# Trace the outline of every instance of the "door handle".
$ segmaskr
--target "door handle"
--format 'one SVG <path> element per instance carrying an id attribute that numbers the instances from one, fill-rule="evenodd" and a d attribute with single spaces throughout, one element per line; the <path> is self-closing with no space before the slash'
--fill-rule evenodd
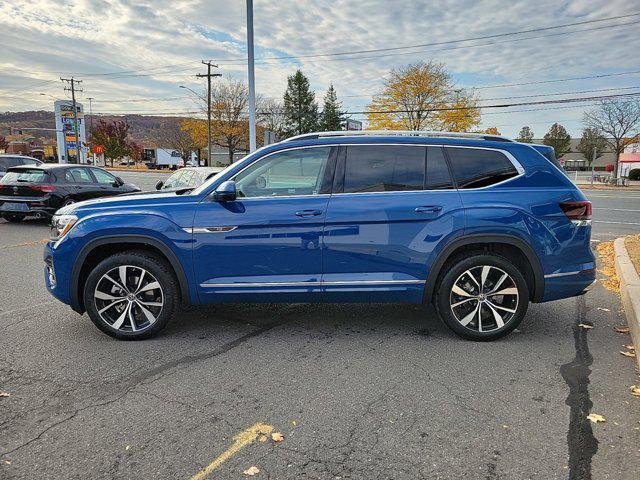
<path id="1" fill-rule="evenodd" d="M 437 206 L 422 206 L 415 208 L 415 212 L 420 213 L 436 213 L 441 211 L 443 207 L 435 205 Z"/>
<path id="2" fill-rule="evenodd" d="M 322 210 L 317 210 L 307 209 L 309 210 L 304 210 L 298 211 L 294 214 L 297 216 L 301 217 L 318 216 L 322 214 Z"/>

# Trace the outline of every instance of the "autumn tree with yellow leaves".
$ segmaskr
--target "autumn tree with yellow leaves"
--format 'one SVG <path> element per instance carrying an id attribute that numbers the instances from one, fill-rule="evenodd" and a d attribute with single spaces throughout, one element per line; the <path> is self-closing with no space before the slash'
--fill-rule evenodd
<path id="1" fill-rule="evenodd" d="M 247 111 L 248 107 L 248 87 L 244 82 L 232 79 L 227 79 L 212 86 L 211 97 L 212 143 L 228 150 L 229 162 L 233 162 L 234 153 L 248 151 L 249 141 L 249 132 Z M 189 133 L 193 141 L 194 146 L 204 148 L 207 144 L 207 121 L 199 119 L 186 119 L 181 124 L 181 129 Z M 256 136 L 260 139 L 262 134 L 259 128 Z M 206 103 L 202 108 L 206 114 Z"/>
<path id="2" fill-rule="evenodd" d="M 376 130 L 426 130 L 469 131 L 480 125 L 480 113 L 476 99 L 472 92 L 456 88 L 443 64 L 431 61 L 412 64 L 392 70 L 385 82 L 383 88 L 373 99 L 367 110 L 368 128 Z"/>

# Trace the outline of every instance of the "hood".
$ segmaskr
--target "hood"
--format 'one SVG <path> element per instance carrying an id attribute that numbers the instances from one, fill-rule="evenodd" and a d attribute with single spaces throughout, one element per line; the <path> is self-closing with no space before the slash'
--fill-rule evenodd
<path id="1" fill-rule="evenodd" d="M 166 205 L 195 202 L 199 201 L 200 196 L 192 195 L 178 195 L 173 192 L 138 193 L 121 195 L 110 197 L 106 197 L 78 202 L 59 209 L 55 214 L 78 214 L 82 216 L 102 210 L 137 208 L 148 206 L 156 207 Z"/>

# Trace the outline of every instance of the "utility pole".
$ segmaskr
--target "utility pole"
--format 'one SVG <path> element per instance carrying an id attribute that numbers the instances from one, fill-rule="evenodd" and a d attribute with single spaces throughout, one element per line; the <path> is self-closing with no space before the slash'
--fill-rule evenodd
<path id="1" fill-rule="evenodd" d="M 594 171 L 595 165 L 594 165 L 596 158 L 596 148 L 594 145 L 593 149 L 591 167 L 591 185 L 593 188 L 594 178 Z"/>
<path id="2" fill-rule="evenodd" d="M 248 100 L 249 104 L 249 136 L 250 144 L 249 149 L 251 153 L 256 150 L 256 123 L 255 100 L 255 85 L 254 62 L 254 45 L 253 22 L 253 0 L 246 0 L 247 16 L 247 40 L 248 62 L 248 80 L 249 96 Z"/>
<path id="3" fill-rule="evenodd" d="M 71 91 L 72 97 L 72 104 L 74 119 L 76 155 L 75 158 L 75 163 L 80 163 L 81 155 L 80 156 L 79 133 L 78 124 L 77 107 L 75 95 L 76 91 L 81 92 L 83 90 L 76 90 L 75 85 L 77 83 L 82 83 L 82 80 L 77 80 L 72 77 L 70 79 L 66 79 L 61 77 L 61 81 L 70 83 L 70 87 L 64 87 L 64 91 Z"/>
<path id="4" fill-rule="evenodd" d="M 197 74 L 196 77 L 207 77 L 207 107 L 208 129 L 208 158 L 206 166 L 211 166 L 211 151 L 212 147 L 211 130 L 211 77 L 219 77 L 222 75 L 218 73 L 214 74 L 211 73 L 211 67 L 217 68 L 217 65 L 212 64 L 211 60 L 206 61 L 202 59 L 202 63 L 207 66 L 207 74 Z"/>

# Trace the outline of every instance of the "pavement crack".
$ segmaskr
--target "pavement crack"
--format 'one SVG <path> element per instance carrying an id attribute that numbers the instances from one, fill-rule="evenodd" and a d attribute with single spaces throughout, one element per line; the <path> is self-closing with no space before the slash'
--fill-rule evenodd
<path id="1" fill-rule="evenodd" d="M 158 366 L 140 374 L 132 377 L 128 383 L 133 386 L 145 383 L 146 380 L 153 379 L 151 382 L 146 382 L 146 384 L 152 383 L 162 378 L 171 371 L 179 367 L 184 366 L 221 355 L 235 348 L 249 340 L 285 323 L 279 322 L 264 325 L 234 340 L 220 346 L 211 351 L 197 355 L 187 355 Z"/>
<path id="2" fill-rule="evenodd" d="M 588 341 L 588 330 L 579 326 L 584 320 L 586 313 L 586 304 L 584 296 L 578 296 L 576 300 L 575 317 L 573 327 L 573 333 L 575 349 L 575 356 L 572 361 L 561 366 L 560 373 L 569 387 L 569 394 L 565 402 L 570 408 L 570 421 L 567 436 L 567 441 L 569 453 L 569 480 L 590 480 L 592 458 L 598 450 L 598 442 L 593 433 L 591 423 L 587 417 L 593 405 L 588 391 L 590 368 L 593 362 L 593 358 L 589 350 Z"/>

